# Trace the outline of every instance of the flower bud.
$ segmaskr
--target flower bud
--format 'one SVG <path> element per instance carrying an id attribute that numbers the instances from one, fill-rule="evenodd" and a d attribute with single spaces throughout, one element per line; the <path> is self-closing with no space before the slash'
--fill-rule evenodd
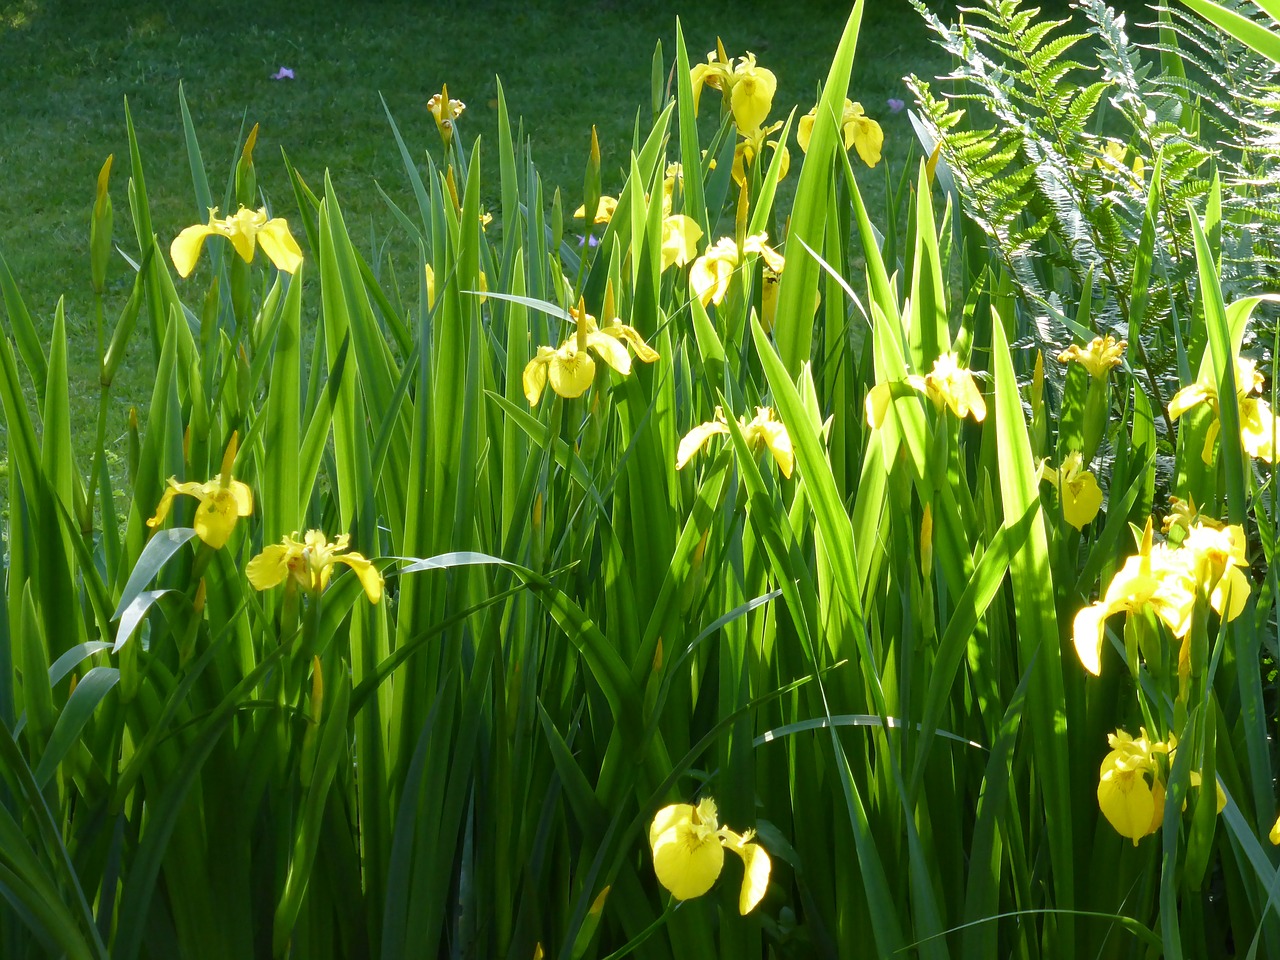
<path id="1" fill-rule="evenodd" d="M 114 155 L 109 155 L 98 174 L 96 193 L 90 224 L 90 258 L 92 286 L 95 295 L 101 296 L 105 287 L 106 271 L 111 249 L 113 222 L 113 213 L 111 199 L 108 191 L 110 172 Z"/>

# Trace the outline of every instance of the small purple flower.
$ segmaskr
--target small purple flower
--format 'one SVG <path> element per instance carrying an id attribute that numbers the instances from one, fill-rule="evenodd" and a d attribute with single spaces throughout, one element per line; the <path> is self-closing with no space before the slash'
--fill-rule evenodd
<path id="1" fill-rule="evenodd" d="M 276 74 L 271 75 L 271 79 L 276 80 L 294 79 L 294 72 L 292 69 L 282 65 Z"/>
<path id="2" fill-rule="evenodd" d="M 599 245 L 600 239 L 593 234 L 584 237 L 583 235 L 575 235 L 577 240 L 577 246 L 580 248 L 587 247 L 592 250 Z"/>
<path id="3" fill-rule="evenodd" d="M 904 100 L 896 98 L 887 98 L 887 104 L 890 112 L 895 114 L 901 112 L 905 106 Z"/>

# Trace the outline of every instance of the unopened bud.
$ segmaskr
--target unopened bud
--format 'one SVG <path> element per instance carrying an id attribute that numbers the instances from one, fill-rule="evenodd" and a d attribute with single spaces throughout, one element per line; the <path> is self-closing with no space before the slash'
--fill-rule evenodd
<path id="1" fill-rule="evenodd" d="M 932 572 L 933 554 L 933 522 L 931 504 L 926 503 L 924 507 L 920 536 L 920 548 L 922 572 L 925 578 L 929 578 Z"/>
<path id="2" fill-rule="evenodd" d="M 312 710 L 311 715 L 311 722 L 318 725 L 322 718 L 324 694 L 324 687 L 322 666 L 319 658 L 317 654 L 313 658 L 313 669 L 311 699 Z"/>
<path id="3" fill-rule="evenodd" d="M 600 893 L 594 901 L 589 911 L 590 914 L 598 917 L 603 910 L 607 897 L 611 890 L 611 886 L 606 886 Z"/>
<path id="4" fill-rule="evenodd" d="M 255 124 L 246 139 L 236 170 L 236 195 L 238 203 L 246 207 L 256 207 L 256 179 L 253 160 L 253 153 L 259 130 L 259 125 Z"/>
<path id="5" fill-rule="evenodd" d="M 113 155 L 109 155 L 98 174 L 95 200 L 91 217 L 90 236 L 91 279 L 94 293 L 101 296 L 105 288 L 106 270 L 110 255 L 113 229 L 113 213 L 111 199 L 108 191 L 110 172 L 113 161 Z"/>

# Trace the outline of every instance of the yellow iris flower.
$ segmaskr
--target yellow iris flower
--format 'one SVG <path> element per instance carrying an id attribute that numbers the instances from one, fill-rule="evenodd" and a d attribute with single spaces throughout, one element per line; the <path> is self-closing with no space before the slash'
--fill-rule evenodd
<path id="1" fill-rule="evenodd" d="M 578 306 L 569 310 L 577 325 L 577 331 L 558 348 L 540 346 L 537 354 L 525 367 L 522 377 L 523 390 L 529 403 L 536 406 L 548 381 L 556 394 L 570 399 L 582 396 L 594 381 L 595 363 L 588 350 L 594 351 L 605 363 L 624 377 L 631 371 L 631 357 L 625 345 L 630 345 L 641 362 L 652 363 L 660 357 L 643 339 L 635 329 L 614 316 L 602 327 L 597 324 L 596 318 L 586 313 L 584 302 L 580 299 Z M 606 314 L 612 314 L 612 286 L 606 289 Z"/>
<path id="2" fill-rule="evenodd" d="M 1129 557 L 1112 579 L 1101 599 L 1077 612 L 1073 625 L 1073 641 L 1082 663 L 1091 674 L 1099 675 L 1106 619 L 1115 613 L 1138 614 L 1149 609 L 1165 623 L 1174 637 L 1181 640 L 1188 635 L 1196 597 L 1200 589 L 1208 590 L 1211 608 L 1228 621 L 1240 616 L 1251 590 L 1244 568 L 1247 562 L 1243 527 L 1236 525 L 1220 528 L 1198 523 L 1192 526 L 1180 547 L 1153 543 L 1153 524 L 1148 520 L 1137 554 Z"/>
<path id="3" fill-rule="evenodd" d="M 745 438 L 754 452 L 766 447 L 770 451 L 784 476 L 790 478 L 794 468 L 794 454 L 791 440 L 785 426 L 774 418 L 771 407 L 758 407 L 756 416 L 749 422 L 744 415 L 737 420 Z M 676 465 L 677 470 L 681 469 L 716 435 L 729 433 L 728 423 L 722 408 L 717 405 L 713 420 L 693 427 L 680 442 L 677 452 Z"/>
<path id="4" fill-rule="evenodd" d="M 1041 467 L 1041 479 L 1050 482 L 1059 492 L 1064 519 L 1077 530 L 1081 530 L 1096 517 L 1102 504 L 1103 496 L 1094 475 L 1083 468 L 1081 452 L 1074 452 L 1065 457 L 1059 470 L 1049 467 L 1045 461 Z"/>
<path id="5" fill-rule="evenodd" d="M 1108 166 L 1125 170 L 1129 169 L 1125 162 L 1126 148 L 1120 144 L 1109 140 L 1102 149 L 1102 155 L 1095 159 L 1095 163 L 1098 168 L 1104 168 Z M 1145 163 L 1141 155 L 1136 155 L 1131 168 L 1135 178 L 1142 179 L 1145 172 Z"/>
<path id="6" fill-rule="evenodd" d="M 1280 819 L 1279 817 L 1269 832 L 1269 840 L 1274 845 L 1280 845 Z"/>
<path id="7" fill-rule="evenodd" d="M 188 482 L 180 483 L 173 477 L 168 478 L 167 487 L 158 504 L 154 516 L 147 520 L 147 526 L 154 529 L 163 524 L 177 495 L 182 494 L 196 497 L 200 502 L 192 525 L 200 539 L 214 549 L 220 549 L 229 539 L 238 518 L 251 516 L 253 507 L 252 490 L 245 483 L 232 479 L 231 472 L 238 446 L 238 435 L 234 432 L 225 450 L 220 473 L 217 477 L 205 483 Z"/>
<path id="8" fill-rule="evenodd" d="M 734 237 L 722 237 L 704 252 L 692 265 L 689 276 L 690 288 L 704 305 L 721 303 L 728 289 L 729 282 L 740 261 L 740 252 Z M 784 258 L 767 245 L 767 234 L 761 233 L 746 237 L 741 250 L 741 255 L 752 253 L 763 257 L 766 264 L 777 273 L 781 272 L 785 264 Z"/>
<path id="9" fill-rule="evenodd" d="M 672 212 L 675 189 L 678 183 L 683 188 L 683 170 L 681 162 L 669 162 L 665 170 L 663 186 L 663 216 L 669 216 Z"/>
<path id="10" fill-rule="evenodd" d="M 1250 395 L 1261 391 L 1265 380 L 1251 359 L 1235 357 L 1235 376 L 1242 445 L 1249 456 L 1271 464 L 1276 462 L 1275 441 L 1278 425 L 1267 401 Z M 1178 391 L 1170 401 L 1168 410 L 1171 419 L 1176 419 L 1193 407 L 1203 403 L 1209 404 L 1215 418 L 1207 431 L 1201 459 L 1207 464 L 1212 464 L 1221 426 L 1219 416 L 1219 400 L 1216 384 L 1198 381 Z"/>
<path id="11" fill-rule="evenodd" d="M 602 195 L 599 199 L 592 222 L 596 224 L 607 224 L 615 213 L 619 200 L 613 196 Z M 585 203 L 576 209 L 573 215 L 575 219 L 585 219 Z"/>
<path id="12" fill-rule="evenodd" d="M 1121 364 L 1123 355 L 1128 343 L 1122 340 L 1118 341 L 1111 334 L 1104 337 L 1095 337 L 1084 349 L 1074 343 L 1059 354 L 1058 359 L 1061 363 L 1080 362 L 1094 379 L 1104 379 L 1111 369 Z"/>
<path id="13" fill-rule="evenodd" d="M 236 251 L 245 262 L 252 262 L 256 247 L 260 247 L 278 269 L 291 274 L 296 272 L 302 261 L 302 253 L 283 218 L 268 218 L 265 208 L 255 211 L 242 206 L 235 215 L 224 219 L 216 218 L 217 208 L 209 208 L 209 223 L 186 227 L 172 242 L 170 251 L 172 260 L 180 276 L 186 278 L 194 269 L 206 238 L 215 235 L 228 238 Z"/>
<path id="14" fill-rule="evenodd" d="M 1190 553 L 1188 570 L 1195 583 L 1208 589 L 1211 608 L 1228 621 L 1233 620 L 1241 614 L 1251 592 L 1251 587 L 1245 571 L 1248 565 L 1246 536 L 1242 525 L 1212 525 L 1197 522 L 1191 527 L 1183 541 L 1181 549 Z"/>
<path id="15" fill-rule="evenodd" d="M 682 266 L 694 259 L 697 254 L 697 244 L 704 233 L 696 221 L 684 214 L 667 215 L 663 220 L 661 249 L 662 259 L 661 269 L 665 270 L 672 266 Z"/>
<path id="16" fill-rule="evenodd" d="M 703 85 L 721 90 L 732 113 L 738 132 L 744 133 L 760 126 L 768 116 L 776 89 L 776 77 L 770 70 L 756 66 L 755 55 L 749 52 L 733 65 L 718 40 L 717 50 L 707 53 L 707 63 L 695 65 L 690 71 L 696 113 Z"/>
<path id="17" fill-rule="evenodd" d="M 840 124 L 845 150 L 855 148 L 863 161 L 870 167 L 874 167 L 880 161 L 884 138 L 883 131 L 876 121 L 866 116 L 861 104 L 845 98 Z M 797 123 L 797 140 L 803 152 L 807 152 L 816 116 L 817 105 Z"/>
<path id="18" fill-rule="evenodd" d="M 1101 764 L 1097 795 L 1100 809 L 1116 831 L 1137 845 L 1141 838 L 1156 832 L 1163 823 L 1165 792 L 1165 771 L 1173 764 L 1178 747 L 1177 737 L 1171 731 L 1167 742 L 1149 740 L 1145 727 L 1140 729 L 1140 735 L 1136 739 L 1120 728 L 1107 736 L 1111 750 Z M 1216 806 L 1219 815 L 1226 806 L 1226 795 L 1220 783 L 1216 783 Z M 1202 772 L 1192 770 L 1189 776 L 1190 787 L 1197 788 L 1202 784 Z"/>
<path id="19" fill-rule="evenodd" d="M 1123 730 L 1107 735 L 1111 749 L 1101 764 L 1097 796 L 1100 809 L 1109 822 L 1121 836 L 1131 839 L 1136 847 L 1141 838 L 1157 831 L 1163 822 L 1165 789 L 1160 766 L 1156 759 L 1157 754 L 1169 755 L 1169 744 L 1148 739 L 1145 728 L 1140 728 L 1140 736 L 1136 739 Z"/>
<path id="20" fill-rule="evenodd" d="M 743 184 L 746 179 L 746 167 L 755 163 L 755 159 L 763 150 L 766 145 L 782 153 L 782 158 L 778 180 L 785 178 L 789 170 L 789 152 L 785 144 L 775 140 L 766 140 L 767 136 L 781 129 L 784 124 L 780 121 L 766 127 L 758 127 L 742 133 L 743 139 L 736 145 L 731 174 L 736 183 Z"/>
<path id="21" fill-rule="evenodd" d="M 447 85 L 442 85 L 442 92 L 434 95 L 428 101 L 427 108 L 434 118 L 440 135 L 446 146 L 451 142 L 454 131 L 455 121 L 466 108 L 462 101 L 448 98 Z"/>
<path id="22" fill-rule="evenodd" d="M 370 602 L 379 603 L 383 592 L 384 580 L 377 568 L 359 552 L 348 552 L 349 535 L 343 534 L 331 543 L 320 530 L 309 530 L 300 543 L 295 535 L 283 537 L 280 543 L 267 546 L 246 566 L 246 575 L 251 585 L 259 591 L 270 589 L 280 584 L 290 577 L 307 592 L 316 597 L 327 588 L 334 563 L 345 563 L 357 575 Z"/>
<path id="23" fill-rule="evenodd" d="M 725 849 L 729 849 L 743 860 L 744 876 L 739 898 L 740 914 L 745 915 L 759 903 L 767 890 L 771 866 L 770 858 L 762 846 L 751 841 L 755 833 L 749 830 L 741 835 L 719 825 L 716 804 L 711 798 L 704 798 L 696 807 L 689 804 L 675 804 L 665 807 L 657 813 L 650 827 L 649 838 L 657 879 L 676 899 L 685 900 L 701 896 L 711 889 L 722 870 Z"/>
<path id="24" fill-rule="evenodd" d="M 983 422 L 986 414 L 985 402 L 970 371 L 959 366 L 953 353 L 947 352 L 935 360 L 932 371 L 923 377 L 913 374 L 908 376 L 905 381 L 908 386 L 928 396 L 937 409 L 949 408 L 956 417 L 962 419 L 971 414 L 976 422 Z M 893 397 L 893 384 L 883 383 L 873 387 L 866 397 L 865 407 L 869 425 L 874 429 L 881 425 Z"/>

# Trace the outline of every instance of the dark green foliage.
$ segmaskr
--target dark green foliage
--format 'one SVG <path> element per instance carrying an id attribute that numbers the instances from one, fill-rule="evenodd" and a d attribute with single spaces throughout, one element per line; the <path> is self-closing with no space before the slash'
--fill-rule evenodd
<path id="1" fill-rule="evenodd" d="M 1267 118 L 1278 97 L 1268 80 L 1274 68 L 1183 10 L 1157 10 L 1161 23 L 1137 27 L 1148 43 L 1135 43 L 1125 16 L 1099 0 L 1078 0 L 1070 18 L 1049 18 L 1018 0 L 984 0 L 979 6 L 958 8 L 958 23 L 949 24 L 913 0 L 942 48 L 953 57 L 954 69 L 937 84 L 909 77 L 927 132 L 936 139 L 964 210 L 991 240 L 990 250 L 1017 284 L 1034 314 L 1042 348 L 1056 350 L 1082 333 L 1065 322 L 1063 304 L 1082 302 L 1084 285 L 1092 283 L 1092 322 L 1096 329 L 1130 337 L 1156 398 L 1171 387 L 1179 335 L 1188 346 L 1203 340 L 1191 334 L 1196 302 L 1189 205 L 1204 216 L 1216 175 L 1221 184 L 1221 259 L 1228 298 L 1254 288 L 1277 260 L 1273 241 L 1280 181 L 1276 168 L 1276 125 Z M 1153 177 L 1157 177 L 1147 277 L 1140 248 Z"/>

